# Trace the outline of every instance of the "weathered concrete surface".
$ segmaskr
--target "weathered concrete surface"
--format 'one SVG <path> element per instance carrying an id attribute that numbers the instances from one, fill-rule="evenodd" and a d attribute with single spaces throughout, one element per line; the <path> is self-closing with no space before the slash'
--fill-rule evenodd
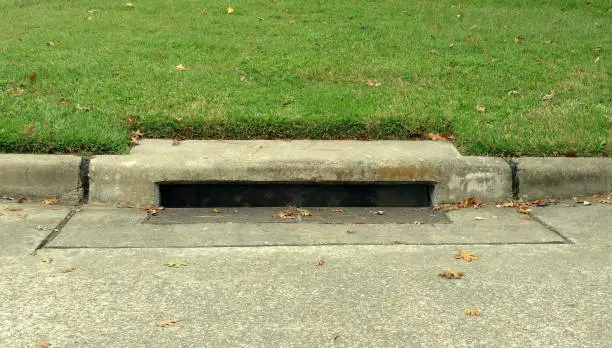
<path id="1" fill-rule="evenodd" d="M 81 158 L 77 156 L 65 155 L 39 155 L 17 154 L 1 154 L 0 159 L 0 196 L 17 197 L 29 197 L 36 199 L 58 198 L 62 204 L 77 204 L 82 196 L 82 192 L 79 177 Z"/>
<path id="2" fill-rule="evenodd" d="M 0 345 L 4 347 L 32 347 L 44 339 L 53 347 L 459 347 L 607 347 L 612 339 L 610 303 L 611 293 L 612 254 L 610 248 L 585 248 L 569 245 L 458 246 L 343 246 L 177 249 L 120 249 L 44 250 L 35 256 L 23 256 L 9 264 L 0 256 L 0 277 L 4 280 L 0 289 Z M 470 263 L 454 259 L 455 253 L 464 247 L 481 258 Z M 460 280 L 441 279 L 437 274 L 441 269 L 455 269 L 466 273 Z M 179 321 L 174 327 L 157 327 L 155 323 L 171 319 Z M 185 260 L 186 267 L 169 268 L 167 262 Z M 479 318 L 466 315 L 464 309 L 481 310 Z M 49 265 L 40 261 L 45 257 L 54 260 Z M 326 262 L 321 266 L 313 265 L 320 259 Z M 69 266 L 73 272 L 62 273 Z"/>
<path id="3" fill-rule="evenodd" d="M 612 243 L 612 206 L 599 204 L 594 199 L 593 205 L 576 207 L 566 206 L 552 206 L 534 209 L 533 215 L 543 223 L 550 226 L 573 242 L 580 244 L 591 245 L 603 245 Z M 586 220 L 590 226 L 586 229 L 584 225 Z"/>
<path id="4" fill-rule="evenodd" d="M 527 199 L 534 199 L 566 197 L 612 192 L 612 158 L 537 158 L 520 158 L 516 160 L 518 164 L 518 177 L 520 185 L 519 192 L 520 197 Z"/>
<path id="5" fill-rule="evenodd" d="M 22 255 L 33 251 L 44 238 L 67 216 L 70 211 L 69 207 L 45 206 L 41 204 L 18 204 L 10 202 L 4 200 L 0 200 L 0 255 L 5 256 L 18 255 Z"/>
<path id="6" fill-rule="evenodd" d="M 164 225 L 142 224 L 147 214 L 135 209 L 87 207 L 72 217 L 59 236 L 50 243 L 48 247 L 68 248 L 73 247 L 103 248 L 124 247 L 181 247 L 258 246 L 283 245 L 373 244 L 388 245 L 401 242 L 408 244 L 443 244 L 454 243 L 458 244 L 481 243 L 557 243 L 564 242 L 563 238 L 550 231 L 534 220 L 525 220 L 513 209 L 497 208 L 466 209 L 448 212 L 452 224 L 419 225 L 407 224 L 357 224 L 265 223 L 211 223 Z"/>
<path id="7" fill-rule="evenodd" d="M 471 196 L 475 196 L 487 201 L 499 201 L 511 197 L 511 172 L 509 167 L 502 159 L 479 157 L 462 157 L 450 143 L 422 141 L 374 141 L 370 142 L 352 141 L 185 141 L 176 147 L 168 140 L 145 140 L 127 156 L 98 156 L 90 162 L 90 202 L 113 203 L 123 202 L 140 206 L 159 204 L 159 194 L 156 183 L 178 181 L 254 181 L 331 182 L 437 182 L 433 197 L 434 203 L 453 201 Z"/>

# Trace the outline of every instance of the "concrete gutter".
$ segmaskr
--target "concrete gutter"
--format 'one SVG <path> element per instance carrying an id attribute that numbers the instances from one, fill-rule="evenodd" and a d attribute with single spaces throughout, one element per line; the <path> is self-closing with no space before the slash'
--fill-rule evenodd
<path id="1" fill-rule="evenodd" d="M 512 160 L 488 157 L 462 156 L 452 144 L 445 142 L 423 141 L 327 141 L 305 140 L 283 141 L 262 140 L 240 141 L 211 140 L 201 141 L 184 141 L 175 146 L 171 140 L 144 140 L 126 156 L 103 155 L 86 161 L 74 156 L 34 155 L 0 155 L 0 196 L 58 198 L 62 203 L 73 204 L 88 200 L 92 203 L 113 204 L 121 202 L 137 206 L 159 205 L 158 183 L 169 182 L 225 181 L 282 182 L 396 182 L 433 183 L 435 187 L 432 198 L 434 204 L 474 197 L 490 202 L 521 198 L 534 199 L 553 197 L 568 197 L 612 192 L 612 158 L 523 158 Z"/>

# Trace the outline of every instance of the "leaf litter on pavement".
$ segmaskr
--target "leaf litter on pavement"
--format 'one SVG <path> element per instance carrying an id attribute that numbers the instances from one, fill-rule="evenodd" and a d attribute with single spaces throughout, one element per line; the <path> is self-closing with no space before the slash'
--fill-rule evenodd
<path id="1" fill-rule="evenodd" d="M 178 322 L 178 320 L 172 319 L 168 319 L 166 320 L 162 320 L 156 323 L 156 326 L 159 327 L 166 327 L 175 326 Z"/>
<path id="2" fill-rule="evenodd" d="M 468 262 L 470 262 L 474 260 L 478 260 L 479 259 L 476 255 L 471 252 L 463 250 L 460 250 L 455 256 L 456 259 L 462 259 Z"/>
<path id="3" fill-rule="evenodd" d="M 449 279 L 461 279 L 464 274 L 463 272 L 452 270 L 441 270 L 438 275 L 441 277 Z"/>

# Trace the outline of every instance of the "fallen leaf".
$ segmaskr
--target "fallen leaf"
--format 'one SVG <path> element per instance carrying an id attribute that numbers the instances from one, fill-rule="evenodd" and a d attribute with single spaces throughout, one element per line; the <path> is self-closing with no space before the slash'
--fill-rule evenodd
<path id="1" fill-rule="evenodd" d="M 187 265 L 186 261 L 182 260 L 183 261 L 171 261 L 167 263 L 167 266 L 172 268 L 176 268 L 183 267 L 187 266 Z"/>
<path id="2" fill-rule="evenodd" d="M 451 270 L 443 270 L 439 272 L 439 276 L 442 277 L 449 279 L 460 279 L 464 274 L 463 272 Z"/>
<path id="3" fill-rule="evenodd" d="M 160 211 L 164 210 L 166 208 L 162 206 L 145 206 L 140 208 L 138 208 L 142 211 L 146 211 L 148 215 L 153 216 L 158 216 Z"/>
<path id="4" fill-rule="evenodd" d="M 35 228 L 35 229 L 43 231 L 47 229 L 39 225 L 38 224 Z"/>
<path id="5" fill-rule="evenodd" d="M 553 90 L 550 94 L 544 94 L 541 98 L 542 101 L 549 101 L 553 99 L 555 95 Z"/>
<path id="6" fill-rule="evenodd" d="M 61 272 L 64 273 L 69 273 L 74 272 L 72 271 L 76 268 L 70 267 L 66 268 Z"/>
<path id="7" fill-rule="evenodd" d="M 42 341 L 41 341 L 36 344 L 36 348 L 49 348 L 49 344 L 48 341 L 44 340 Z"/>
<path id="8" fill-rule="evenodd" d="M 460 250 L 455 256 L 456 259 L 462 259 L 468 262 L 470 262 L 474 260 L 478 260 L 479 258 L 474 254 L 470 252 L 464 250 Z"/>
<path id="9" fill-rule="evenodd" d="M 131 133 L 131 140 L 130 145 L 133 146 L 139 145 L 139 140 L 145 135 L 139 130 L 137 130 Z"/>
<path id="10" fill-rule="evenodd" d="M 357 232 L 353 230 L 348 229 L 350 230 L 346 230 L 345 232 L 351 234 Z"/>
<path id="11" fill-rule="evenodd" d="M 34 133 L 35 131 L 35 126 L 33 124 L 29 124 L 27 125 L 26 125 L 23 132 L 26 134 L 30 135 Z"/>
<path id="12" fill-rule="evenodd" d="M 517 90 L 511 90 L 506 94 L 509 96 L 513 96 L 518 95 L 521 93 Z"/>
<path id="13" fill-rule="evenodd" d="M 31 202 L 31 199 L 28 197 L 23 197 L 19 199 L 18 198 L 17 203 L 22 203 L 20 204 L 27 203 Z"/>
<path id="14" fill-rule="evenodd" d="M 484 218 L 479 216 L 477 216 L 473 219 L 478 220 L 484 220 Z"/>
<path id="15" fill-rule="evenodd" d="M 135 6 L 134 4 L 130 2 L 126 2 L 124 5 L 124 7 L 129 8 L 134 8 Z"/>
<path id="16" fill-rule="evenodd" d="M 432 55 L 437 55 L 438 53 L 438 51 L 434 49 L 433 49 L 429 51 L 429 54 Z"/>
<path id="17" fill-rule="evenodd" d="M 185 70 L 185 67 L 181 64 L 178 65 L 174 68 L 179 71 L 181 71 Z"/>
<path id="18" fill-rule="evenodd" d="M 377 211 L 376 210 L 375 215 L 384 215 L 384 211 L 380 210 L 381 211 Z"/>
<path id="19" fill-rule="evenodd" d="M 312 215 L 308 210 L 304 209 L 298 209 L 298 211 L 299 215 L 304 216 L 312 216 Z"/>
<path id="20" fill-rule="evenodd" d="M 583 203 L 583 205 L 588 206 L 586 205 L 591 205 L 591 202 L 585 200 Z"/>
<path id="21" fill-rule="evenodd" d="M 325 263 L 323 259 L 320 259 L 316 261 L 314 265 L 317 266 L 321 266 L 325 264 L 323 263 Z"/>
<path id="22" fill-rule="evenodd" d="M 429 133 L 428 135 L 428 139 L 434 141 L 448 141 L 453 139 L 453 136 L 451 135 L 442 134 L 438 133 Z"/>
<path id="23" fill-rule="evenodd" d="M 298 214 L 297 209 L 295 206 L 291 206 L 284 210 L 283 210 L 276 215 L 282 219 L 296 219 L 299 213 Z"/>
<path id="24" fill-rule="evenodd" d="M 256 18 L 260 21 L 261 21 L 265 20 L 261 17 L 258 17 Z"/>
<path id="25" fill-rule="evenodd" d="M 128 204 L 124 202 L 121 202 L 117 204 L 117 208 L 133 208 L 133 206 Z"/>
<path id="26" fill-rule="evenodd" d="M 57 199 L 53 198 L 49 198 L 42 201 L 42 204 L 49 205 L 55 205 L 59 203 Z"/>
<path id="27" fill-rule="evenodd" d="M 366 85 L 370 87 L 378 87 L 382 85 L 382 83 L 377 81 L 369 80 L 370 79 L 366 80 Z"/>
<path id="28" fill-rule="evenodd" d="M 485 113 L 486 111 L 486 107 L 482 105 L 478 105 L 477 107 L 476 105 L 476 110 L 480 112 Z"/>
<path id="29" fill-rule="evenodd" d="M 464 309 L 464 313 L 471 316 L 480 316 L 481 312 L 480 310 L 472 309 Z"/>
<path id="30" fill-rule="evenodd" d="M 56 46 L 60 44 L 60 41 L 56 41 L 58 40 L 49 42 L 45 43 L 49 46 L 53 46 L 52 47 Z"/>
<path id="31" fill-rule="evenodd" d="M 346 211 L 342 209 L 332 209 L 329 211 L 337 213 L 343 213 Z"/>
<path id="32" fill-rule="evenodd" d="M 81 106 L 80 104 L 77 104 L 76 108 L 79 110 L 88 111 L 92 111 L 94 108 L 94 106 L 90 105 Z"/>
<path id="33" fill-rule="evenodd" d="M 168 327 L 176 325 L 178 322 L 179 321 L 172 319 L 168 319 L 170 320 L 163 320 L 156 323 L 156 326 L 159 327 Z"/>
<path id="34" fill-rule="evenodd" d="M 405 244 L 405 240 L 395 240 L 394 239 L 393 244 L 401 244 L 401 245 Z"/>
<path id="35" fill-rule="evenodd" d="M 15 96 L 24 94 L 25 92 L 26 91 L 22 88 L 18 87 L 19 88 L 14 88 L 11 86 L 10 85 L 7 89 L 7 91 L 11 96 Z"/>
<path id="36" fill-rule="evenodd" d="M 53 259 L 48 257 L 44 257 L 41 261 L 41 262 L 49 264 L 53 261 Z"/>
<path id="37" fill-rule="evenodd" d="M 230 6 L 228 6 L 227 11 L 228 14 L 230 14 L 234 13 L 234 9 Z"/>
<path id="38" fill-rule="evenodd" d="M 35 84 L 37 79 L 37 76 L 36 72 L 32 72 L 29 77 L 30 82 L 33 84 Z"/>
<path id="39" fill-rule="evenodd" d="M 70 102 L 65 98 L 61 98 L 58 102 L 62 104 L 67 104 Z"/>

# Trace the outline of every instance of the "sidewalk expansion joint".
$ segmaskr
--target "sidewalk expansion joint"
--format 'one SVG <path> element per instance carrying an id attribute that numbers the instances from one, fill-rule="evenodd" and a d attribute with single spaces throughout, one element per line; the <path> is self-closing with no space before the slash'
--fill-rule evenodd
<path id="1" fill-rule="evenodd" d="M 246 245 L 234 244 L 222 245 L 200 246 L 170 246 L 158 247 L 136 246 L 50 246 L 44 249 L 66 250 L 73 249 L 99 249 L 103 250 L 116 249 L 208 249 L 231 248 L 263 248 L 286 247 L 319 247 L 342 246 L 346 247 L 361 246 L 399 247 L 403 246 L 479 246 L 526 245 L 565 245 L 574 243 L 566 241 L 553 241 L 531 242 L 517 241 L 515 242 L 486 242 L 458 243 L 454 242 L 422 243 L 415 242 L 398 245 L 391 243 L 349 243 L 307 244 L 290 243 L 282 244 L 260 244 Z"/>
<path id="2" fill-rule="evenodd" d="M 537 216 L 533 215 L 529 215 L 533 218 L 533 220 L 537 222 L 550 231 L 554 233 L 566 241 L 564 244 L 576 244 L 572 239 L 561 232 L 553 226 L 545 222 Z"/>
<path id="3" fill-rule="evenodd" d="M 40 242 L 34 250 L 35 251 L 39 250 L 43 248 L 57 237 L 63 228 L 68 222 L 76 213 L 78 209 L 72 209 L 62 221 Z"/>
<path id="4" fill-rule="evenodd" d="M 520 183 L 518 175 L 519 168 L 518 167 L 518 163 L 511 158 L 507 158 L 506 161 L 508 164 L 511 170 L 512 180 L 512 198 L 515 200 L 519 199 L 520 187 Z"/>
<path id="5" fill-rule="evenodd" d="M 79 179 L 81 183 L 82 189 L 82 195 L 81 199 L 80 204 L 87 204 L 89 199 L 89 187 L 90 181 L 89 172 L 90 158 L 82 158 L 79 168 Z"/>

